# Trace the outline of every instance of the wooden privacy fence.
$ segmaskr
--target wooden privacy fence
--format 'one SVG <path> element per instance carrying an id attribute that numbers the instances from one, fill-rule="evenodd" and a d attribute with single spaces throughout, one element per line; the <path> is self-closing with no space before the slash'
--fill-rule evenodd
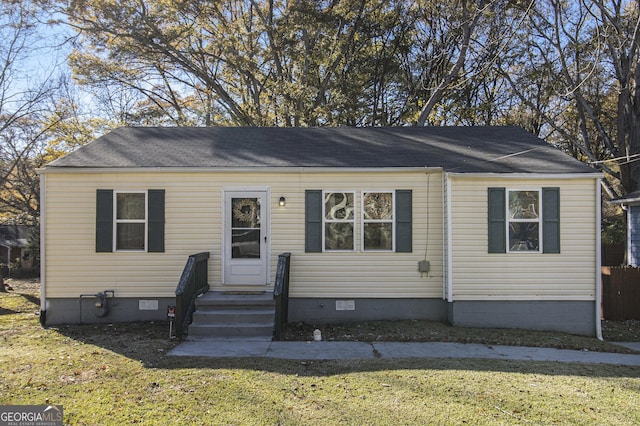
<path id="1" fill-rule="evenodd" d="M 626 248 L 626 244 L 622 243 L 623 244 L 617 243 L 619 244 L 602 244 L 601 254 L 601 258 L 602 266 L 619 266 L 624 263 Z"/>
<path id="2" fill-rule="evenodd" d="M 640 268 L 628 267 L 602 267 L 602 315 L 605 320 L 627 320 L 631 319 L 640 320 Z"/>

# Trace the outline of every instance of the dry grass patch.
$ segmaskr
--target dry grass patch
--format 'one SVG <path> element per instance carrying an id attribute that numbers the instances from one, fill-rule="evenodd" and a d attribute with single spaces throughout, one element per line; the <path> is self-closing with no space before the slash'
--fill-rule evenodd
<path id="1" fill-rule="evenodd" d="M 498 345 L 540 347 L 622 353 L 634 353 L 631 350 L 611 343 L 609 336 L 615 336 L 618 341 L 640 341 L 640 337 L 636 340 L 625 330 L 634 328 L 628 323 L 624 326 L 609 324 L 604 341 L 589 337 L 572 335 L 564 333 L 543 331 L 503 329 L 456 327 L 441 322 L 418 320 L 405 320 L 403 321 L 376 321 L 325 325 L 321 324 L 292 323 L 286 325 L 283 334 L 283 340 L 312 340 L 314 329 L 320 329 L 324 340 L 335 341 L 350 341 L 373 342 L 377 341 L 450 342 Z"/>

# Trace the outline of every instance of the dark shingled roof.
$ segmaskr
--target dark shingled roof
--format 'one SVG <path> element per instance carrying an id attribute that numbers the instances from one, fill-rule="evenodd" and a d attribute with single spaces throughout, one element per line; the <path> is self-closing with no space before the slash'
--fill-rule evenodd
<path id="1" fill-rule="evenodd" d="M 609 203 L 614 204 L 633 204 L 640 203 L 640 190 L 639 190 L 632 192 L 616 199 L 609 201 Z"/>
<path id="2" fill-rule="evenodd" d="M 28 239 L 30 230 L 34 228 L 33 226 L 23 225 L 0 225 L 0 246 L 9 247 L 15 247 L 20 248 L 28 246 Z"/>
<path id="3" fill-rule="evenodd" d="M 219 127 L 167 127 L 163 128 L 125 127 L 114 130 L 72 153 L 50 163 L 46 168 L 168 168 L 177 167 L 210 168 L 318 167 L 355 168 L 441 167 L 450 172 L 469 173 L 596 173 L 594 170 L 519 127 L 501 127 L 404 127 L 358 128 L 350 127 L 328 128 Z"/>

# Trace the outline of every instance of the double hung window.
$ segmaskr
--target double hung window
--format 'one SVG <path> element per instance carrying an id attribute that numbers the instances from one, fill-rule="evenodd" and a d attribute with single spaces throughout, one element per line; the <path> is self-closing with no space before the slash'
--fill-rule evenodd
<path id="1" fill-rule="evenodd" d="M 413 210 L 412 203 L 412 189 L 399 189 L 390 191 L 339 191 L 305 190 L 305 249 L 306 253 L 340 251 L 344 252 L 367 251 L 398 252 L 411 253 L 413 248 L 412 237 Z M 359 250 L 356 244 L 356 239 L 359 239 Z M 358 220 L 360 227 L 356 226 Z"/>
<path id="2" fill-rule="evenodd" d="M 394 247 L 394 193 L 392 192 L 364 192 L 362 196 L 362 214 L 363 218 L 362 245 L 364 251 L 393 251 Z"/>
<path id="3" fill-rule="evenodd" d="M 324 242 L 324 251 L 354 251 L 355 225 L 355 208 L 354 204 L 355 194 L 352 192 L 324 192 L 323 198 Z"/>
<path id="4" fill-rule="evenodd" d="M 538 189 L 507 189 L 499 187 L 488 188 L 488 253 L 513 253 L 517 252 L 542 253 L 560 253 L 560 189 L 556 187 L 545 187 Z"/>
<path id="5" fill-rule="evenodd" d="M 540 250 L 540 234 L 541 228 L 540 223 L 541 219 L 540 210 L 540 190 L 530 190 L 526 191 L 518 190 L 508 190 L 508 249 L 510 252 L 519 251 L 533 251 L 535 252 Z"/>
<path id="6" fill-rule="evenodd" d="M 153 189 L 138 191 L 121 191 L 110 189 L 97 189 L 96 194 L 96 252 L 133 251 L 164 252 L 165 226 L 165 191 L 161 189 Z"/>
<path id="7" fill-rule="evenodd" d="M 147 205 L 146 196 L 146 192 L 116 192 L 115 215 L 115 247 L 116 251 L 123 250 L 129 250 L 142 251 L 146 250 Z"/>

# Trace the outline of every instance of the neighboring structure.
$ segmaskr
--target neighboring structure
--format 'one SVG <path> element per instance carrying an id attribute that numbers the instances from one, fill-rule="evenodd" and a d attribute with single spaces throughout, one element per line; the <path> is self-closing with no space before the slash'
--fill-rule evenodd
<path id="1" fill-rule="evenodd" d="M 627 236 L 626 261 L 629 266 L 640 267 L 640 191 L 636 191 L 611 201 L 612 204 L 621 204 L 627 213 Z"/>
<path id="2" fill-rule="evenodd" d="M 408 127 L 400 128 L 120 128 L 41 169 L 42 313 L 48 323 L 164 319 L 187 256 L 204 251 L 210 252 L 209 280 L 212 290 L 232 292 L 271 291 L 279 252 L 292 252 L 289 320 L 313 322 L 389 319 L 425 319 L 450 321 L 453 325 L 557 330 L 588 335 L 600 335 L 600 174 L 538 138 L 517 127 Z M 97 319 L 83 297 L 98 293 L 113 296 L 113 308 L 106 318 Z"/>
<path id="3" fill-rule="evenodd" d="M 31 268 L 33 260 L 28 251 L 28 244 L 29 234 L 34 226 L 22 225 L 0 225 L 0 265 L 2 265 L 2 269 L 1 273 L 5 276 L 8 276 L 12 267 L 17 266 L 25 270 Z"/>

